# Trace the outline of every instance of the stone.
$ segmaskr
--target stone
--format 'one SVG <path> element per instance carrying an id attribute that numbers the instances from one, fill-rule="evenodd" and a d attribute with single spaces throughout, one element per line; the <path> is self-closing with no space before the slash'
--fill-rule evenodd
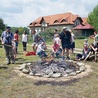
<path id="1" fill-rule="evenodd" d="M 71 76 L 75 76 L 76 74 L 76 72 L 71 72 L 70 74 Z"/>
<path id="2" fill-rule="evenodd" d="M 21 66 L 20 64 L 19 70 L 23 71 L 21 70 L 25 69 L 26 65 L 27 64 L 22 64 Z"/>
<path id="3" fill-rule="evenodd" d="M 32 72 L 30 72 L 29 75 L 33 76 L 36 75 Z"/>
<path id="4" fill-rule="evenodd" d="M 79 62 L 76 63 L 80 66 L 85 65 L 83 63 Z"/>
<path id="5" fill-rule="evenodd" d="M 28 63 L 25 65 L 31 65 L 33 63 Z"/>
<path id="6" fill-rule="evenodd" d="M 81 72 L 86 70 L 86 67 L 83 65 L 82 65 L 79 70 L 81 71 Z"/>
<path id="7" fill-rule="evenodd" d="M 78 74 L 82 72 L 79 70 L 75 72 L 77 73 L 75 74 Z"/>
<path id="8" fill-rule="evenodd" d="M 74 71 L 74 69 L 67 68 L 66 71 L 66 73 L 70 73 Z"/>
<path id="9" fill-rule="evenodd" d="M 22 72 L 26 74 L 29 74 L 29 70 L 25 69 L 23 69 Z"/>
<path id="10" fill-rule="evenodd" d="M 52 77 L 55 78 L 61 77 L 61 73 L 53 73 Z"/>

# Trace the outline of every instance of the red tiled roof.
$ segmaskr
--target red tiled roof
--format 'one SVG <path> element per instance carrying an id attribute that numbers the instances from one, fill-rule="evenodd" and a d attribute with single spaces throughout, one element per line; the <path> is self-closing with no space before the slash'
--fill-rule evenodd
<path id="1" fill-rule="evenodd" d="M 84 29 L 94 29 L 94 27 L 89 24 L 85 24 L 87 25 L 83 26 Z"/>
<path id="2" fill-rule="evenodd" d="M 62 24 L 74 24 L 74 20 L 78 17 L 80 16 L 76 15 L 71 14 L 73 13 L 68 12 L 69 13 L 58 14 L 46 16 L 40 17 L 30 24 L 29 26 L 36 26 L 38 24 L 38 25 L 42 23 L 40 23 L 42 19 L 44 19 L 46 23 L 50 24 L 49 25 Z M 62 22 L 62 20 L 66 20 L 66 22 Z M 56 21 L 57 21 L 57 23 L 53 23 Z M 35 24 L 36 22 L 36 25 Z"/>
<path id="3" fill-rule="evenodd" d="M 85 29 L 94 29 L 90 24 L 82 25 L 81 24 L 73 28 L 74 29 L 78 30 Z"/>
<path id="4" fill-rule="evenodd" d="M 73 28 L 74 29 L 83 29 L 83 25 L 81 24 L 79 24 L 79 25 Z"/>
<path id="5" fill-rule="evenodd" d="M 85 17 L 86 18 L 82 18 L 84 26 L 85 25 L 87 24 L 87 18 Z"/>

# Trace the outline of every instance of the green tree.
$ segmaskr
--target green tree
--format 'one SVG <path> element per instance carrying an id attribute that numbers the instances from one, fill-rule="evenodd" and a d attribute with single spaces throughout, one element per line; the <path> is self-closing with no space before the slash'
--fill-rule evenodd
<path id="1" fill-rule="evenodd" d="M 89 13 L 88 18 L 88 23 L 92 25 L 97 32 L 98 30 L 98 3 L 93 10 L 93 11 Z"/>
<path id="2" fill-rule="evenodd" d="M 2 32 L 5 28 L 5 25 L 3 20 L 4 19 L 0 18 L 0 37 Z"/>

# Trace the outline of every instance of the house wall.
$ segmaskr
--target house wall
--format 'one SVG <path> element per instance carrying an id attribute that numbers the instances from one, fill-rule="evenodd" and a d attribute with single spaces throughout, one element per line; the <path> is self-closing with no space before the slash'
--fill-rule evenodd
<path id="1" fill-rule="evenodd" d="M 34 30 L 38 33 L 45 30 L 46 28 L 59 29 L 57 30 L 62 31 L 63 26 L 64 27 L 67 27 L 68 30 L 73 28 L 73 25 L 55 25 L 57 26 L 52 25 L 51 26 L 43 27 L 38 27 L 30 28 L 30 33 Z"/>

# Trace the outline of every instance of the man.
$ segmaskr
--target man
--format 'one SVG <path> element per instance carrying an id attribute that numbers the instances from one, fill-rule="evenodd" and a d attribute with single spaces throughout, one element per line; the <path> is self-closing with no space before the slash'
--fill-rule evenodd
<path id="1" fill-rule="evenodd" d="M 6 31 L 2 32 L 1 39 L 2 43 L 4 46 L 5 51 L 7 60 L 7 64 L 8 66 L 11 62 L 10 61 L 12 60 L 13 65 L 15 62 L 13 53 L 12 42 L 14 38 L 14 36 L 12 32 L 10 31 L 11 29 L 12 28 L 8 26 L 7 28 L 6 26 Z"/>
<path id="2" fill-rule="evenodd" d="M 63 27 L 63 31 L 60 33 L 60 37 L 62 46 L 62 60 L 64 60 L 64 59 L 65 49 L 66 51 L 66 60 L 67 60 L 71 59 L 69 57 L 69 50 L 71 46 L 71 34 L 67 29 L 66 27 Z"/>
<path id="3" fill-rule="evenodd" d="M 33 46 L 33 51 L 36 51 L 38 44 L 40 44 L 40 43 L 45 41 L 43 39 L 40 35 L 39 36 L 35 30 L 32 32 L 33 36 L 33 41 L 32 48 Z"/>

